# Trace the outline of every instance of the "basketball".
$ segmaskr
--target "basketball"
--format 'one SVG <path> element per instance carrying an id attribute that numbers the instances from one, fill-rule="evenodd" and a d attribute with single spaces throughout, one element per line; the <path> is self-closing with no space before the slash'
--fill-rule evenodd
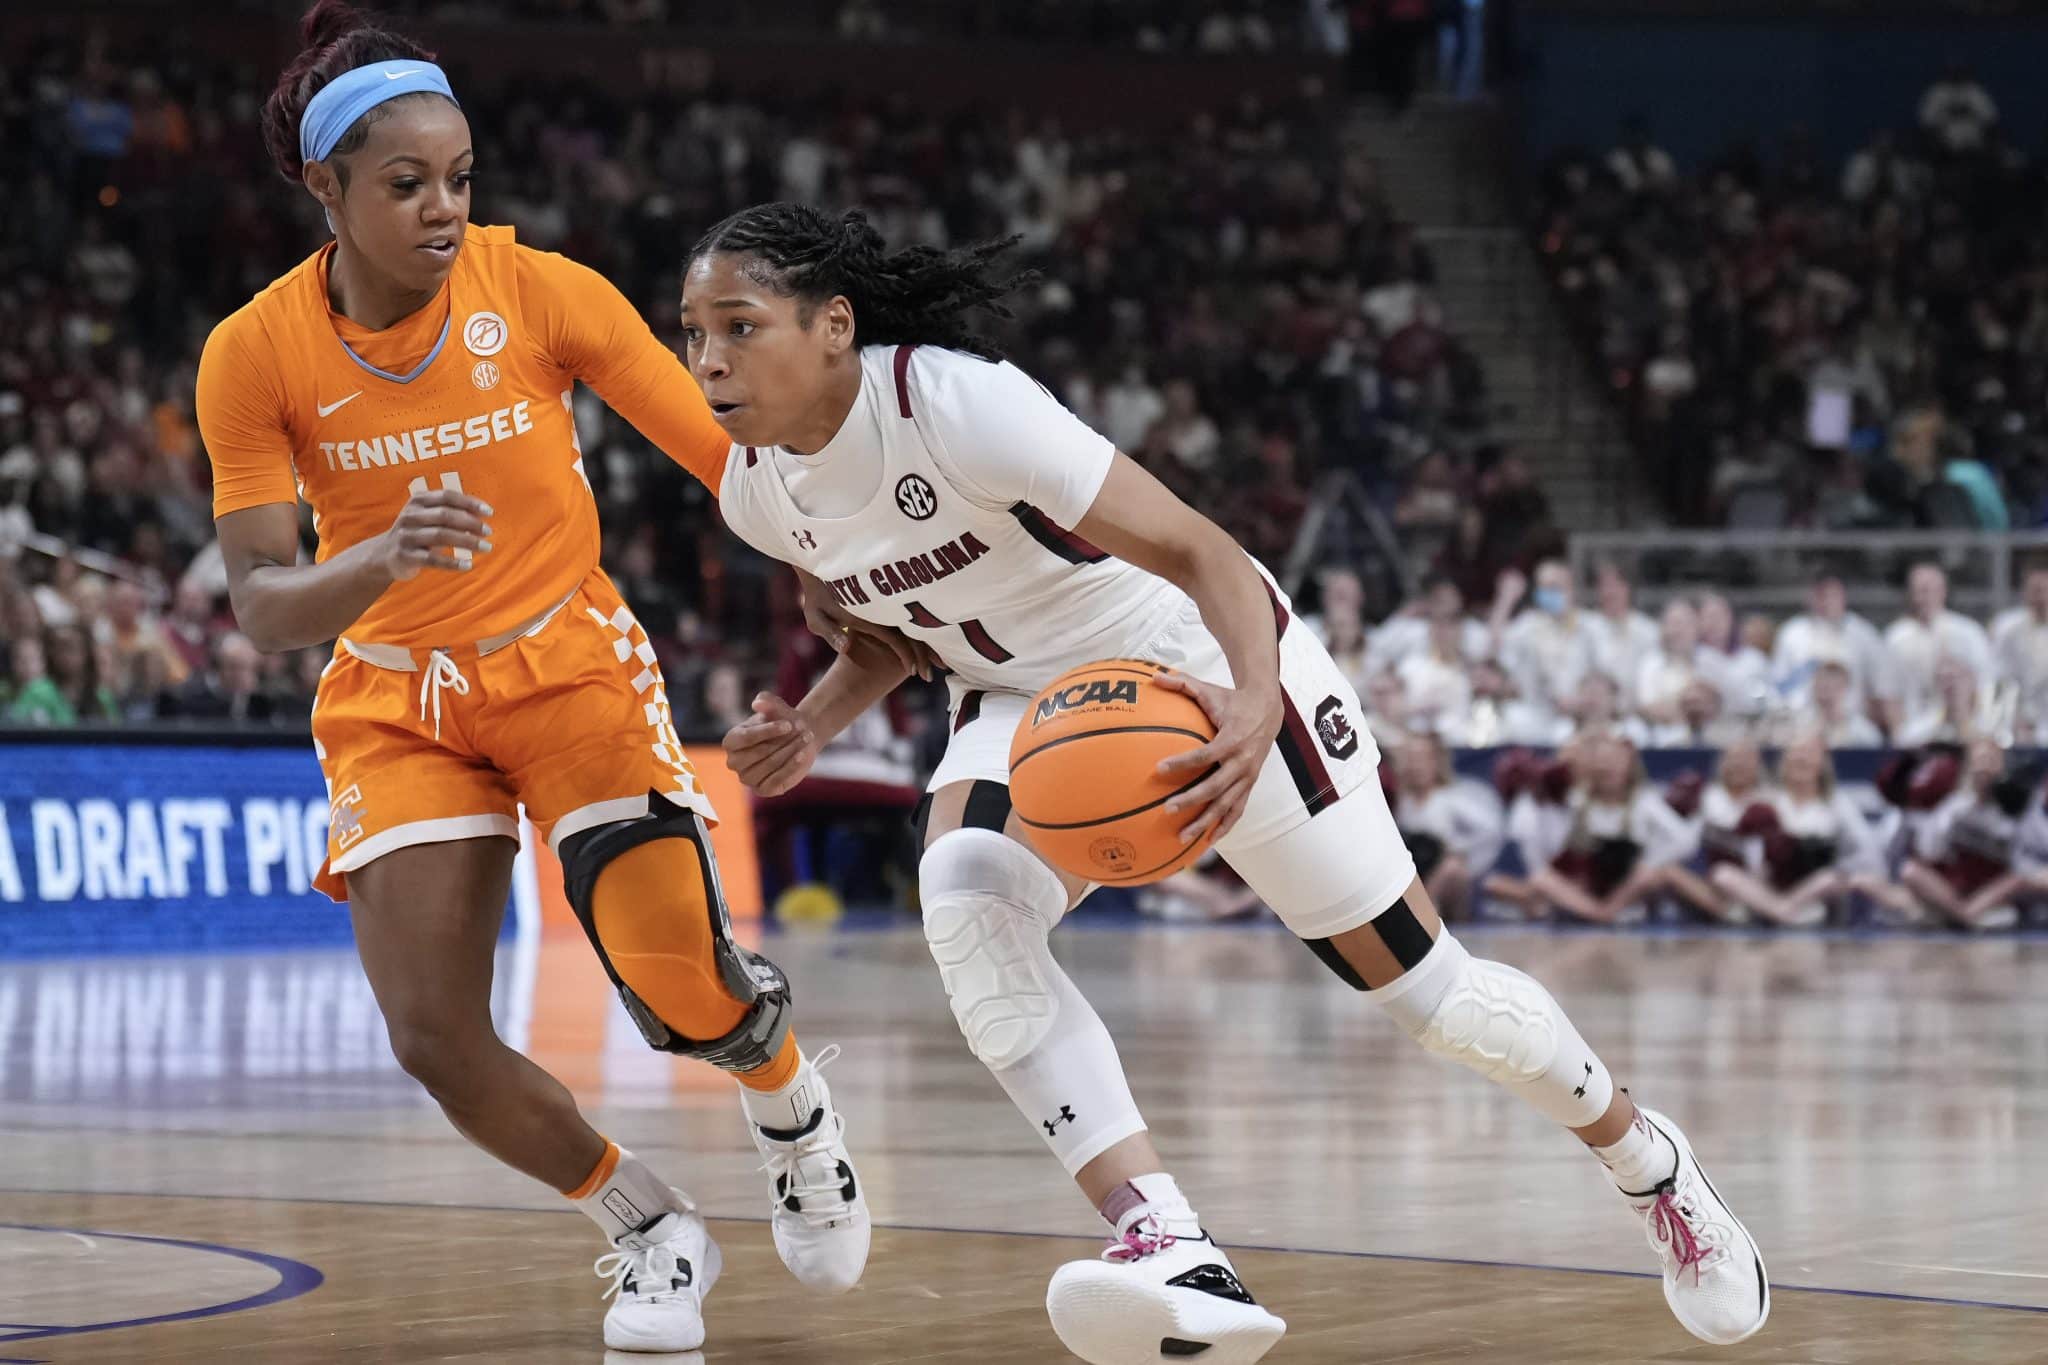
<path id="1" fill-rule="evenodd" d="M 1156 684 L 1159 664 L 1134 660 L 1108 660 L 1085 665 L 1063 675 L 1034 697 L 1012 741 L 1010 760 L 1012 806 L 1038 852 L 1055 867 L 1103 885 L 1142 885 L 1163 879 L 1199 860 L 1211 837 L 1184 844 L 1178 833 L 1198 812 L 1165 810 L 1165 803 L 1179 791 L 1197 784 L 1207 773 L 1166 776 L 1156 772 L 1158 762 L 1213 740 L 1215 728 L 1196 700 Z"/>

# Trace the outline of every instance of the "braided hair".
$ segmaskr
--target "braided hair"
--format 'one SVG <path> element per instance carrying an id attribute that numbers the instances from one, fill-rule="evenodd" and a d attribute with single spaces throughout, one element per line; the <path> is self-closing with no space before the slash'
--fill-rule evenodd
<path id="1" fill-rule="evenodd" d="M 779 295 L 801 300 L 805 326 L 812 306 L 842 295 L 851 303 L 859 345 L 920 344 L 959 350 L 993 361 L 1004 358 L 999 347 L 973 330 L 965 315 L 977 309 L 1004 320 L 1013 315 L 1001 301 L 1008 293 L 1039 278 L 1035 270 L 997 278 L 990 265 L 1020 239 L 1014 236 L 943 251 L 920 245 L 892 252 L 861 211 L 848 211 L 836 219 L 810 206 L 784 201 L 753 206 L 731 215 L 706 232 L 691 249 L 690 262 L 717 251 L 752 257 L 740 272 Z"/>

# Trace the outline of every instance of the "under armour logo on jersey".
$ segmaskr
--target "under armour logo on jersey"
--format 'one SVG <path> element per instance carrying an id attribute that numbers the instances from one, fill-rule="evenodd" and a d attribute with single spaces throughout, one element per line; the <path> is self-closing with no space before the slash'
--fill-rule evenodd
<path id="1" fill-rule="evenodd" d="M 1333 695 L 1326 698 L 1317 709 L 1315 721 L 1318 736 L 1327 753 L 1333 758 L 1340 760 L 1350 758 L 1357 751 L 1359 744 L 1357 733 L 1344 713 L 1342 700 Z"/>
<path id="2" fill-rule="evenodd" d="M 1579 1086 L 1573 1092 L 1575 1098 L 1585 1098 L 1587 1087 L 1593 1075 L 1593 1068 L 1589 1062 L 1584 1064 L 1585 1078 Z"/>
<path id="3" fill-rule="evenodd" d="M 791 533 L 798 546 L 807 550 L 816 550 L 818 543 L 811 530 L 807 530 L 797 531 Z"/>
<path id="4" fill-rule="evenodd" d="M 1075 1123 L 1075 1115 L 1070 1106 L 1062 1105 L 1059 1114 L 1055 1119 L 1042 1121 L 1042 1126 L 1050 1139 L 1055 1134 L 1060 1123 Z"/>
<path id="5" fill-rule="evenodd" d="M 909 518 L 920 521 L 928 519 L 936 512 L 936 494 L 930 483 L 920 475 L 910 474 L 900 479 L 895 488 L 895 501 L 900 510 Z"/>

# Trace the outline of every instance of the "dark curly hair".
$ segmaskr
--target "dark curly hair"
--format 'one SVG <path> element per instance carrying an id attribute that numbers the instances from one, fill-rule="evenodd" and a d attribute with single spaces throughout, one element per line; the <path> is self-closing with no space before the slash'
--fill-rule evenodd
<path id="1" fill-rule="evenodd" d="M 753 206 L 731 215 L 706 232 L 691 249 L 689 262 L 719 251 L 755 258 L 742 272 L 779 295 L 814 305 L 842 295 L 851 302 L 859 344 L 922 344 L 954 349 L 992 360 L 1002 359 L 1001 349 L 973 329 L 966 316 L 977 309 L 1004 320 L 1012 316 L 1002 298 L 1039 277 L 1034 270 L 997 276 L 990 267 L 1019 240 L 1014 236 L 943 251 L 919 245 L 892 252 L 861 211 L 849 211 L 835 218 L 805 204 L 778 202 Z"/>
<path id="2" fill-rule="evenodd" d="M 262 111 L 261 126 L 265 144 L 281 176 L 296 184 L 303 179 L 304 167 L 300 151 L 300 126 L 307 106 L 320 89 L 349 70 L 381 61 L 396 60 L 434 61 L 434 54 L 411 39 L 380 26 L 378 22 L 342 0 L 318 0 L 302 19 L 301 33 L 304 49 L 285 69 Z M 443 98 L 432 92 L 416 92 L 377 106 L 355 123 L 336 145 L 332 155 L 345 155 L 361 149 L 372 125 L 406 100 Z M 346 169 L 338 165 L 336 170 L 346 188 Z"/>

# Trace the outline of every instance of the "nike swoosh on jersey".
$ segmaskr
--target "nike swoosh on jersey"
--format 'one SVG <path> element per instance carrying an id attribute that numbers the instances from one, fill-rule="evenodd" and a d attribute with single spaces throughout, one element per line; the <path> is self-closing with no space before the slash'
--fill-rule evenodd
<path id="1" fill-rule="evenodd" d="M 345 397 L 330 404 L 316 404 L 316 411 L 321 418 L 325 418 L 360 395 L 363 391 L 359 390 Z"/>

